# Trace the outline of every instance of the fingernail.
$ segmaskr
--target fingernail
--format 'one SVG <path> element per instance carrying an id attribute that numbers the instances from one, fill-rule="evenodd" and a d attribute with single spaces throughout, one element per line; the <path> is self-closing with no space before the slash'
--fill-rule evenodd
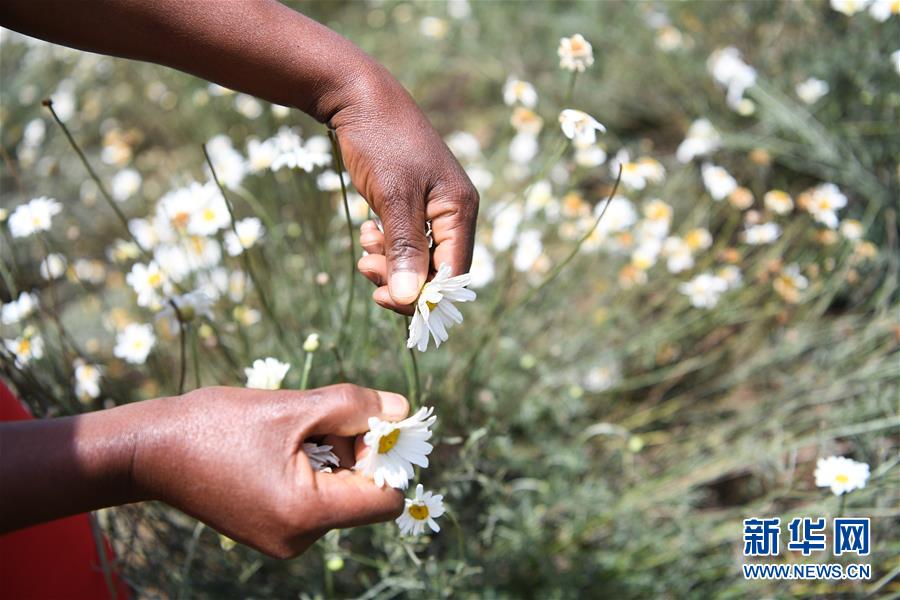
<path id="1" fill-rule="evenodd" d="M 419 278 L 417 274 L 413 272 L 405 271 L 407 272 L 396 272 L 391 275 L 389 288 L 391 295 L 396 302 L 404 304 L 409 304 L 413 302 L 417 299 L 419 292 Z"/>
<path id="2" fill-rule="evenodd" d="M 382 412 L 385 417 L 389 420 L 401 420 L 407 416 L 409 408 L 408 403 L 404 396 L 396 393 L 377 391 L 378 395 L 380 399 Z"/>

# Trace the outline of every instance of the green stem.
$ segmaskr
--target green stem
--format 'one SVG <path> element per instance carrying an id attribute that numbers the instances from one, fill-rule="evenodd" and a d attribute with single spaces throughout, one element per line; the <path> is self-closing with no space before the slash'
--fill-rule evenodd
<path id="1" fill-rule="evenodd" d="M 192 359 L 195 378 L 195 389 L 202 387 L 199 359 L 198 344 L 198 331 L 194 329 L 191 336 L 192 346 Z"/>
<path id="2" fill-rule="evenodd" d="M 344 167 L 340 145 L 336 133 L 333 129 L 329 129 L 328 134 L 331 141 L 335 164 L 339 179 L 349 241 L 349 291 L 343 319 L 340 326 L 337 344 L 342 347 L 347 324 L 350 320 L 355 289 L 355 282 L 356 264 L 354 231 L 350 212 L 346 186 L 343 175 Z"/>
<path id="3" fill-rule="evenodd" d="M 180 365 L 178 391 L 178 395 L 184 394 L 184 389 L 186 374 L 186 344 L 187 326 L 184 321 L 182 314 L 174 299 L 170 298 L 168 301 L 173 308 L 175 312 L 179 327 L 180 349 Z"/>
<path id="4" fill-rule="evenodd" d="M 189 544 L 184 564 L 182 569 L 181 586 L 178 597 L 183 599 L 191 596 L 190 570 L 200 537 L 205 527 L 204 523 L 198 522 L 193 531 Z"/>
<path id="5" fill-rule="evenodd" d="M 314 352 L 307 352 L 306 356 L 300 385 L 300 389 L 303 390 L 307 389 L 310 374 L 313 362 Z"/>
<path id="6" fill-rule="evenodd" d="M 577 79 L 578 71 L 573 71 L 571 75 L 564 99 L 563 104 L 565 109 L 569 105 L 572 99 L 574 94 L 575 84 Z"/>

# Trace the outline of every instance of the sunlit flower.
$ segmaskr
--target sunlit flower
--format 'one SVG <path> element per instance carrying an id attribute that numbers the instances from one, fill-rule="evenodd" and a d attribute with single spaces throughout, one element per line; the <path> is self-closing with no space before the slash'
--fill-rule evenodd
<path id="1" fill-rule="evenodd" d="M 338 467 L 340 464 L 339 458 L 332 452 L 333 446 L 325 444 L 321 444 L 306 442 L 303 445 L 303 450 L 307 457 L 313 470 L 321 472 L 332 472 L 332 467 Z"/>
<path id="2" fill-rule="evenodd" d="M 830 0 L 831 8 L 848 16 L 851 16 L 857 12 L 864 10 L 871 0 Z"/>
<path id="3" fill-rule="evenodd" d="M 796 84 L 795 91 L 798 97 L 805 103 L 809 105 L 814 104 L 828 93 L 830 88 L 827 82 L 813 77 Z"/>
<path id="4" fill-rule="evenodd" d="M 708 69 L 718 83 L 727 89 L 727 103 L 732 108 L 743 114 L 747 112 L 744 93 L 747 89 L 755 84 L 757 74 L 755 69 L 747 64 L 742 60 L 740 51 L 732 46 L 715 51 L 708 60 Z"/>
<path id="5" fill-rule="evenodd" d="M 230 215 L 226 201 L 220 193 L 204 194 L 203 204 L 198 204 L 191 213 L 187 225 L 187 232 L 192 235 L 203 236 L 209 236 L 230 225 Z"/>
<path id="6" fill-rule="evenodd" d="M 653 199 L 644 204 L 642 210 L 646 227 L 645 231 L 654 237 L 658 238 L 662 238 L 667 235 L 672 219 L 673 212 L 671 206 L 662 200 L 657 199 Z"/>
<path id="7" fill-rule="evenodd" d="M 319 190 L 327 192 L 335 192 L 341 190 L 341 178 L 338 173 L 330 169 L 327 169 L 319 174 L 316 179 L 316 184 Z M 349 177 L 347 173 L 344 173 L 343 177 L 345 182 L 349 181 Z"/>
<path id="8" fill-rule="evenodd" d="M 148 324 L 139 324 L 131 323 L 118 333 L 116 339 L 116 344 L 113 351 L 114 356 L 132 364 L 143 364 L 146 360 L 156 341 L 152 326 Z"/>
<path id="9" fill-rule="evenodd" d="M 215 301 L 204 291 L 196 290 L 180 295 L 173 296 L 166 301 L 156 316 L 157 320 L 165 321 L 170 332 L 180 332 L 180 322 L 189 323 L 202 317 L 212 319 L 212 308 Z M 176 313 L 175 306 L 178 309 Z"/>
<path id="10" fill-rule="evenodd" d="M 782 215 L 788 214 L 793 208 L 793 202 L 791 196 L 782 190 L 771 190 L 764 195 L 764 204 L 767 209 L 777 214 Z"/>
<path id="11" fill-rule="evenodd" d="M 450 28 L 445 20 L 431 16 L 424 16 L 420 22 L 420 31 L 424 36 L 436 39 L 443 39 Z"/>
<path id="12" fill-rule="evenodd" d="M 83 402 L 96 398 L 101 394 L 100 383 L 103 371 L 101 366 L 86 363 L 83 359 L 78 359 L 74 362 L 75 388 L 75 394 Z"/>
<path id="13" fill-rule="evenodd" d="M 235 96 L 234 103 L 236 110 L 245 117 L 249 119 L 257 119 L 262 113 L 263 109 L 262 105 L 257 99 L 250 95 L 241 93 Z"/>
<path id="14" fill-rule="evenodd" d="M 529 108 L 533 108 L 536 104 L 538 99 L 537 92 L 532 84 L 514 77 L 509 77 L 503 87 L 503 96 L 505 104 L 509 106 L 513 106 L 517 103 Z"/>
<path id="15" fill-rule="evenodd" d="M 246 368 L 245 373 L 247 377 L 246 387 L 249 388 L 273 390 L 279 389 L 284 378 L 290 368 L 290 364 L 279 361 L 271 357 L 263 359 L 258 359 L 254 361 L 251 368 Z"/>
<path id="16" fill-rule="evenodd" d="M 413 464 L 427 469 L 429 462 L 427 457 L 434 447 L 426 441 L 432 437 L 431 427 L 435 422 L 437 417 L 432 414 L 434 409 L 423 407 L 407 419 L 397 422 L 384 421 L 376 417 L 370 417 L 368 421 L 370 431 L 365 434 L 364 441 L 368 451 L 364 457 L 356 463 L 355 469 L 373 478 L 376 485 L 382 487 L 386 484 L 392 488 L 406 489 L 408 482 L 414 475 Z"/>
<path id="17" fill-rule="evenodd" d="M 831 183 L 824 183 L 813 189 L 806 208 L 817 222 L 821 223 L 832 229 L 838 228 L 838 220 L 837 211 L 846 206 L 847 199 L 837 186 Z"/>
<path id="18" fill-rule="evenodd" d="M 893 15 L 900 15 L 900 1 L 896 0 L 872 0 L 869 9 L 869 14 L 875 19 L 880 22 L 885 22 Z"/>
<path id="19" fill-rule="evenodd" d="M 510 160 L 519 164 L 527 164 L 531 162 L 537 154 L 539 149 L 537 138 L 533 135 L 529 133 L 519 133 L 512 138 L 509 146 Z"/>
<path id="20" fill-rule="evenodd" d="M 582 72 L 593 64 L 594 60 L 591 44 L 579 33 L 567 38 L 561 38 L 558 50 L 558 54 L 560 58 L 560 68 L 572 71 Z"/>
<path id="21" fill-rule="evenodd" d="M 471 274 L 465 274 L 451 277 L 452 270 L 449 265 L 442 263 L 433 279 L 424 285 L 417 300 L 415 313 L 410 322 L 407 347 L 411 348 L 416 347 L 421 353 L 428 349 L 430 336 L 434 338 L 436 348 L 448 338 L 448 329 L 455 324 L 462 323 L 463 317 L 459 310 L 454 306 L 454 302 L 467 302 L 475 300 L 476 292 L 466 289 L 471 279 Z"/>
<path id="22" fill-rule="evenodd" d="M 445 142 L 455 156 L 462 161 L 477 160 L 481 155 L 481 146 L 479 141 L 473 134 L 463 131 L 456 131 L 446 137 Z"/>
<path id="23" fill-rule="evenodd" d="M 595 119 L 588 114 L 582 111 L 573 109 L 564 109 L 559 116 L 559 120 L 563 132 L 565 136 L 574 142 L 576 146 L 588 146 L 593 145 L 596 141 L 596 132 L 598 131 L 602 133 L 606 131 L 605 127 Z"/>
<path id="24" fill-rule="evenodd" d="M 475 243 L 473 250 L 473 254 L 470 272 L 471 279 L 469 287 L 476 289 L 483 287 L 493 281 L 495 274 L 494 260 L 486 246 L 480 243 Z"/>
<path id="25" fill-rule="evenodd" d="M 703 273 L 688 281 L 679 285 L 679 291 L 688 296 L 692 305 L 697 308 L 713 308 L 718 302 L 720 297 L 728 288 L 728 282 L 723 278 L 707 273 Z"/>
<path id="26" fill-rule="evenodd" d="M 443 495 L 425 492 L 422 484 L 417 484 L 414 498 L 406 498 L 404 512 L 396 520 L 402 535 L 420 535 L 425 532 L 426 524 L 435 533 L 440 531 L 440 527 L 435 520 L 444 514 Z"/>
<path id="27" fill-rule="evenodd" d="M 530 271 L 543 253 L 543 247 L 541 239 L 541 233 L 533 228 L 522 232 L 518 237 L 517 245 L 513 257 L 513 265 L 516 270 L 522 272 Z"/>
<path id="28" fill-rule="evenodd" d="M 8 222 L 10 232 L 13 237 L 27 237 L 37 232 L 50 230 L 52 224 L 52 218 L 62 211 L 62 205 L 55 200 L 42 196 L 31 200 L 24 204 L 18 206 L 9 217 Z"/>
<path id="29" fill-rule="evenodd" d="M 656 183 L 662 181 L 665 175 L 665 169 L 658 161 L 649 157 L 644 157 L 632 163 L 628 152 L 624 149 L 619 151 L 615 157 L 610 163 L 610 172 L 616 177 L 621 167 L 621 181 L 623 185 L 634 190 L 641 190 L 647 185 L 648 181 Z"/>
<path id="30" fill-rule="evenodd" d="M 694 159 L 695 157 L 704 156 L 716 150 L 721 145 L 721 138 L 718 132 L 713 126 L 709 120 L 703 118 L 693 122 L 688 130 L 685 138 L 678 147 L 676 151 L 676 157 L 679 162 L 686 163 Z"/>
<path id="31" fill-rule="evenodd" d="M 845 457 L 832 456 L 818 459 L 814 473 L 816 486 L 830 488 L 833 494 L 840 495 L 858 489 L 864 488 L 870 475 L 870 468 L 868 464 L 855 461 Z"/>
<path id="32" fill-rule="evenodd" d="M 232 142 L 228 136 L 221 134 L 212 138 L 206 145 L 207 152 L 219 180 L 225 187 L 234 188 L 240 185 L 246 173 L 247 165 L 241 153 L 234 148 Z"/>
<path id="33" fill-rule="evenodd" d="M 781 229 L 779 225 L 771 222 L 748 226 L 743 235 L 745 243 L 752 245 L 761 245 L 773 243 L 781 235 Z"/>
<path id="34" fill-rule="evenodd" d="M 631 252 L 631 264 L 641 270 L 646 270 L 655 265 L 662 249 L 662 243 L 657 239 L 650 238 L 643 241 Z"/>
<path id="35" fill-rule="evenodd" d="M 711 197 L 716 201 L 720 201 L 730 195 L 737 187 L 737 182 L 724 168 L 708 163 L 702 165 L 701 171 L 703 182 Z"/>
<path id="36" fill-rule="evenodd" d="M 784 268 L 778 276 L 773 281 L 773 287 L 778 294 L 789 303 L 797 303 L 800 299 L 800 292 L 808 287 L 808 279 L 800 273 L 799 265 L 795 264 L 791 264 Z"/>
<path id="37" fill-rule="evenodd" d="M 664 242 L 662 248 L 662 255 L 667 258 L 667 270 L 671 273 L 676 274 L 694 267 L 694 260 L 693 253 L 687 243 L 682 239 L 676 236 L 670 236 Z"/>
<path id="38" fill-rule="evenodd" d="M 504 206 L 501 206 L 492 217 L 492 233 L 491 242 L 494 249 L 501 252 L 509 249 L 515 239 L 515 235 L 524 216 L 524 211 L 522 205 L 515 203 L 509 203 Z"/>
<path id="39" fill-rule="evenodd" d="M 864 231 L 862 224 L 860 221 L 853 219 L 844 219 L 840 225 L 840 232 L 845 238 L 852 241 L 856 241 L 862 238 Z"/>
<path id="40" fill-rule="evenodd" d="M 4 340 L 5 347 L 14 357 L 16 365 L 20 367 L 24 366 L 35 359 L 40 359 L 43 355 L 44 346 L 42 337 L 30 327 L 20 337 Z"/>
<path id="41" fill-rule="evenodd" d="M 126 282 L 132 287 L 137 295 L 137 305 L 144 307 L 149 307 L 159 304 L 161 297 L 171 293 L 172 286 L 167 276 L 155 261 L 151 261 L 149 264 L 135 263 L 126 278 Z"/>
<path id="42" fill-rule="evenodd" d="M 543 120 L 539 115 L 529 108 L 520 106 L 515 108 L 510 118 L 510 122 L 513 128 L 520 133 L 530 134 L 536 137 L 540 132 L 543 126 Z"/>
<path id="43" fill-rule="evenodd" d="M 64 255 L 57 253 L 50 253 L 41 263 L 39 269 L 42 278 L 49 281 L 61 277 L 65 272 L 67 264 L 67 260 Z"/>
<path id="44" fill-rule="evenodd" d="M 603 148 L 595 144 L 596 145 L 582 146 L 576 147 L 574 158 L 577 165 L 584 167 L 594 167 L 599 166 L 605 163 L 607 159 L 607 153 Z"/>
<path id="45" fill-rule="evenodd" d="M 261 141 L 255 138 L 252 138 L 247 141 L 247 168 L 250 172 L 255 173 L 271 168 L 274 161 L 278 154 L 278 149 L 275 143 L 272 139 Z"/>
<path id="46" fill-rule="evenodd" d="M 7 325 L 15 324 L 30 316 L 38 305 L 36 295 L 28 292 L 21 292 L 17 299 L 3 304 L 0 308 L 0 323 Z"/>
<path id="47" fill-rule="evenodd" d="M 236 222 L 235 225 L 236 234 L 232 231 L 226 231 L 224 238 L 228 254 L 232 256 L 240 255 L 244 250 L 253 247 L 256 243 L 264 234 L 265 230 L 260 220 L 255 217 L 249 217 Z"/>

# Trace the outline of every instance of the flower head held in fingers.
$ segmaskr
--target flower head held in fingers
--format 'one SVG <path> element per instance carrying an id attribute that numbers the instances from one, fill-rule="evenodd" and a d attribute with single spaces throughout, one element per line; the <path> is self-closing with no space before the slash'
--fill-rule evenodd
<path id="1" fill-rule="evenodd" d="M 432 437 L 431 427 L 436 420 L 431 407 L 427 408 L 423 407 L 412 416 L 402 421 L 396 422 L 385 421 L 373 416 L 368 420 L 370 431 L 363 437 L 369 453 L 355 465 L 356 470 L 372 477 L 378 486 L 382 487 L 386 484 L 394 488 L 406 489 L 409 479 L 414 476 L 413 464 L 425 468 L 430 464 L 427 457 L 434 447 L 426 441 Z"/>
<path id="2" fill-rule="evenodd" d="M 333 467 L 339 466 L 340 462 L 338 458 L 332 451 L 333 447 L 331 445 L 306 442 L 303 445 L 303 450 L 307 457 L 314 471 L 327 472 L 331 472 Z"/>
<path id="3" fill-rule="evenodd" d="M 448 339 L 447 330 L 454 325 L 463 322 L 463 317 L 459 310 L 454 306 L 454 302 L 468 302 L 476 299 L 476 292 L 466 289 L 471 279 L 471 275 L 467 274 L 451 277 L 451 269 L 449 265 L 442 263 L 435 277 L 424 285 L 416 302 L 415 313 L 409 326 L 408 348 L 417 347 L 420 352 L 427 350 L 430 337 L 434 338 L 436 347 Z"/>
<path id="4" fill-rule="evenodd" d="M 396 520 L 402 534 L 406 535 L 410 534 L 417 535 L 424 533 L 426 524 L 433 532 L 439 532 L 440 528 L 435 519 L 443 515 L 445 511 L 442 495 L 424 491 L 423 485 L 417 484 L 415 492 L 415 498 L 406 498 L 404 511 Z"/>

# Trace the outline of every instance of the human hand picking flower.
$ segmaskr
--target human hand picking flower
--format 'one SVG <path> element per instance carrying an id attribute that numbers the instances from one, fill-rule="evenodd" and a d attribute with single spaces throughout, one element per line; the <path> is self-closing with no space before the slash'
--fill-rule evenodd
<path id="1" fill-rule="evenodd" d="M 197 518 L 230 537 L 275 557 L 285 558 L 298 555 L 329 530 L 385 521 L 399 517 L 405 504 L 401 492 L 376 485 L 369 477 L 346 468 L 355 463 L 354 444 L 357 436 L 369 430 L 369 420 L 400 421 L 408 414 L 408 404 L 401 395 L 344 384 L 308 391 L 275 391 L 217 387 L 200 389 L 182 396 L 145 401 L 73 417 L 0 423 L 0 477 L 5 487 L 0 499 L 0 532 L 107 506 L 153 499 L 165 502 Z M 316 457 L 342 463 L 334 472 L 322 471 L 312 465 Z M 322 442 L 318 452 L 306 446 L 311 442 Z M 334 454 L 324 451 L 325 445 L 331 446 Z"/>
<path id="2" fill-rule="evenodd" d="M 153 2 L 132 2 L 125 0 L 88 0 L 76 3 L 63 0 L 35 3 L 30 0 L 8 0 L 0 6 L 0 24 L 29 35 L 91 51 L 154 62 L 176 68 L 281 105 L 297 107 L 335 130 L 352 182 L 385 224 L 385 279 L 375 299 L 382 306 L 407 314 L 431 270 L 446 262 L 456 275 L 469 272 L 479 197 L 467 175 L 407 91 L 384 67 L 337 33 L 272 0 L 209 2 L 202 0 L 157 0 Z M 432 257 L 424 229 L 430 220 L 435 246 Z"/>

